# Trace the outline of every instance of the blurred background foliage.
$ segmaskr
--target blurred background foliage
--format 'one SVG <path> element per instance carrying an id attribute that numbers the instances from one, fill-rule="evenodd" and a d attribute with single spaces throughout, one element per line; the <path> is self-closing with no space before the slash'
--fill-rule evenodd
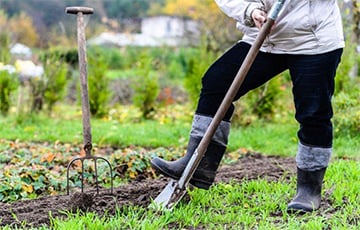
<path id="1" fill-rule="evenodd" d="M 139 32 L 139 20 L 144 17 L 158 15 L 168 15 L 197 20 L 200 24 L 200 41 L 198 46 L 180 47 L 118 47 L 88 46 L 89 83 L 91 114 L 102 119 L 109 116 L 110 110 L 118 104 L 133 104 L 141 110 L 143 119 L 152 119 L 161 108 L 170 104 L 183 104 L 188 103 L 195 106 L 200 91 L 202 74 L 221 53 L 241 38 L 241 33 L 235 29 L 235 21 L 229 18 L 220 11 L 213 0 L 89 0 L 0 0 L 0 61 L 2 66 L 0 72 L 0 106 L 2 117 L 12 113 L 16 114 L 20 122 L 29 113 L 40 113 L 45 110 L 51 116 L 54 105 L 63 104 L 79 104 L 79 84 L 78 79 L 76 25 L 75 18 L 65 14 L 64 10 L 68 6 L 80 5 L 89 6 L 95 9 L 95 13 L 88 18 L 86 30 L 87 38 L 96 36 L 105 31 L 128 33 Z M 345 33 L 347 44 L 337 75 L 334 102 L 336 132 L 343 132 L 357 134 L 360 130 L 359 66 L 360 6 L 357 0 L 339 2 L 343 12 Z M 234 125 L 248 125 L 258 118 L 279 123 L 294 112 L 289 74 L 285 72 L 278 78 L 274 79 L 237 102 L 237 109 L 233 119 Z M 44 69 L 40 77 L 24 77 L 19 68 L 9 72 L 6 66 L 15 64 L 18 58 L 10 54 L 9 47 L 17 42 L 31 47 L 33 54 L 30 60 Z"/>

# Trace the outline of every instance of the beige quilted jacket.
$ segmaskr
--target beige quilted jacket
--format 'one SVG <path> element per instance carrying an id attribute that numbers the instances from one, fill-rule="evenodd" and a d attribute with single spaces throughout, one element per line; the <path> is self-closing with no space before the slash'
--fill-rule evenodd
<path id="1" fill-rule="evenodd" d="M 341 14 L 336 0 L 286 0 L 282 10 L 279 15 L 275 25 L 271 33 L 265 40 L 261 50 L 265 52 L 295 54 L 318 54 L 328 52 L 345 46 L 344 41 Z M 255 8 L 262 9 L 268 12 L 273 4 L 276 0 L 215 0 L 221 10 L 230 17 L 234 18 L 237 22 L 237 28 L 244 33 L 242 40 L 251 44 L 255 40 L 258 30 L 253 24 L 250 15 Z"/>

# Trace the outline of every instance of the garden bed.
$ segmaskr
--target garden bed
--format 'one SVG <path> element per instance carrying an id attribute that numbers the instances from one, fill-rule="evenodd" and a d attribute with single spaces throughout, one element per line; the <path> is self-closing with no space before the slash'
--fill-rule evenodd
<path id="1" fill-rule="evenodd" d="M 94 212 L 101 216 L 106 214 L 110 215 L 114 215 L 117 209 L 119 210 L 123 207 L 130 205 L 146 207 L 150 204 L 151 200 L 159 194 L 167 183 L 167 179 L 163 177 L 155 179 L 142 179 L 134 180 L 127 184 L 113 189 L 113 194 L 110 194 L 108 189 L 101 190 L 99 195 L 96 195 L 95 191 L 85 191 L 85 194 L 81 195 L 77 192 L 73 192 L 69 195 L 57 195 L 45 196 L 35 199 L 27 200 L 23 200 L 0 204 L 0 214 L 2 221 L 0 225 L 14 225 L 26 222 L 28 226 L 33 227 L 50 224 L 50 214 L 53 218 L 62 216 L 66 217 L 66 212 L 74 212 L 78 208 L 88 212 Z M 272 181 L 276 181 L 281 178 L 286 180 L 295 174 L 295 163 L 293 158 L 289 158 L 273 156 L 266 156 L 256 153 L 248 153 L 243 155 L 234 163 L 230 165 L 224 165 L 220 168 L 216 178 L 216 183 L 222 182 L 227 183 L 231 181 L 239 183 L 244 180 L 252 180 L 262 178 Z M 328 208 L 330 205 L 325 202 L 321 208 Z M 85 196 L 89 196 L 87 200 Z"/>

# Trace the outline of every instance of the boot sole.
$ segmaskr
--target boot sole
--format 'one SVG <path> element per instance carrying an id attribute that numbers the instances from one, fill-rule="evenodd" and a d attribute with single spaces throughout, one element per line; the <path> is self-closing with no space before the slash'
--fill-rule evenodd
<path id="1" fill-rule="evenodd" d="M 300 203 L 292 203 L 288 205 L 287 210 L 288 213 L 292 213 L 303 214 L 313 212 L 317 210 L 316 208 L 312 208 L 306 207 L 302 204 Z"/>
<path id="2" fill-rule="evenodd" d="M 155 171 L 167 177 L 171 178 L 175 180 L 179 180 L 180 178 L 181 177 L 168 173 L 168 172 L 163 170 L 163 169 L 153 162 L 151 161 L 150 163 L 153 169 L 155 169 Z M 208 190 L 212 183 L 211 184 L 209 183 L 203 182 L 205 181 L 198 180 L 195 178 L 193 178 L 188 182 L 192 185 L 198 188 Z"/>

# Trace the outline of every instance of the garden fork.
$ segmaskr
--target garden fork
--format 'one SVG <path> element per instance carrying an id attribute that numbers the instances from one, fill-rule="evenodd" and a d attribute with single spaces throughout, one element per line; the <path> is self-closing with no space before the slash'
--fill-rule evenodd
<path id="1" fill-rule="evenodd" d="M 102 157 L 96 156 L 91 155 L 92 145 L 92 137 L 91 133 L 89 100 L 87 78 L 87 68 L 86 49 L 85 30 L 84 19 L 84 15 L 93 13 L 93 9 L 86 7 L 67 7 L 65 12 L 69 14 L 77 14 L 77 28 L 78 48 L 79 64 L 81 91 L 82 113 L 83 135 L 84 146 L 83 149 L 85 153 L 85 157 L 76 157 L 68 164 L 67 169 L 67 193 L 69 196 L 69 169 L 76 161 L 80 161 L 82 166 L 81 177 L 81 192 L 85 191 L 84 190 L 84 161 L 88 159 L 94 160 L 94 167 L 95 179 L 97 194 L 99 194 L 98 177 L 97 164 L 97 160 L 102 160 L 106 162 L 110 169 L 111 194 L 113 191 L 113 173 L 111 165 L 109 161 Z"/>

